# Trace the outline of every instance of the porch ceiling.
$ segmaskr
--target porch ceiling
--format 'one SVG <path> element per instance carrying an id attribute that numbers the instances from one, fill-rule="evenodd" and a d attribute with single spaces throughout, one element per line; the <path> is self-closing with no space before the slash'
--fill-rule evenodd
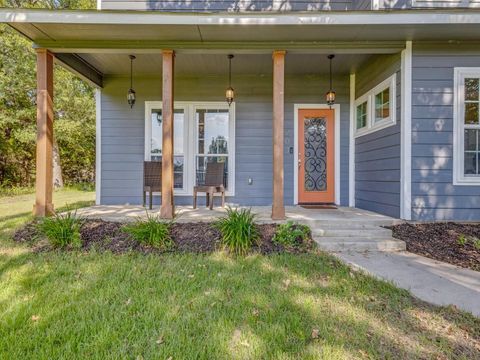
<path id="1" fill-rule="evenodd" d="M 177 54 L 175 61 L 175 74 L 180 75 L 224 75 L 228 72 L 227 51 L 222 54 Z M 79 56 L 104 75 L 124 75 L 129 73 L 130 67 L 129 53 L 118 54 L 100 53 L 79 54 Z M 327 74 L 329 70 L 329 63 L 325 54 L 287 54 L 285 69 L 286 74 Z M 233 60 L 232 75 L 272 75 L 272 59 L 271 54 L 241 54 L 237 54 Z M 141 54 L 134 53 L 137 58 L 134 64 L 134 71 L 136 75 L 160 75 L 162 70 L 162 59 L 161 54 Z M 338 54 L 334 61 L 333 69 L 336 74 L 348 74 L 358 68 L 372 56 L 365 54 Z"/>

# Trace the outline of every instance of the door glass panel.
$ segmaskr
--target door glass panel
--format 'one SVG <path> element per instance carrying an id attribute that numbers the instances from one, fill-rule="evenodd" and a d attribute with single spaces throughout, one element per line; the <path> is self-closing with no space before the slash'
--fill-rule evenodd
<path id="1" fill-rule="evenodd" d="M 327 123 L 325 117 L 308 117 L 304 119 L 304 185 L 305 191 L 311 192 L 316 191 L 327 191 Z"/>
<path id="2" fill-rule="evenodd" d="M 184 177 L 184 120 L 185 115 L 183 109 L 175 109 L 174 112 L 174 189 L 183 189 Z M 153 109 L 151 113 L 151 125 L 152 127 L 151 148 L 150 161 L 162 161 L 162 113 L 161 109 Z"/>

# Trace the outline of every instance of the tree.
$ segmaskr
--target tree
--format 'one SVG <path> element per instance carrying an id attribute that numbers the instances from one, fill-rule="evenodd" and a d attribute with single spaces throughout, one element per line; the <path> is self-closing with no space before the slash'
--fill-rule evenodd
<path id="1" fill-rule="evenodd" d="M 27 186 L 33 184 L 35 169 L 36 107 L 36 58 L 30 42 L 5 25 L 0 25 L 0 186 Z M 55 132 L 64 178 L 67 183 L 82 182 L 90 182 L 94 180 L 95 147 L 95 105 L 93 88 L 59 66 L 55 66 L 54 72 L 55 84 L 54 92 Z M 9 7 L 44 8 L 57 9 L 78 9 L 95 8 L 95 3 L 89 0 L 29 1 L 0 0 L 0 6 Z"/>

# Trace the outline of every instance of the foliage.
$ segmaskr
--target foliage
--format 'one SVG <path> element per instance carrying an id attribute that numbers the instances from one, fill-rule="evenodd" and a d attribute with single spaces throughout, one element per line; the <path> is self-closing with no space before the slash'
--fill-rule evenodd
<path id="1" fill-rule="evenodd" d="M 475 249 L 480 251 L 480 239 L 477 238 L 473 240 L 473 245 Z"/>
<path id="2" fill-rule="evenodd" d="M 249 209 L 233 209 L 228 206 L 226 215 L 218 220 L 214 225 L 221 233 L 222 239 L 222 243 L 229 252 L 236 255 L 245 255 L 250 249 L 254 242 L 258 241 L 259 237 L 259 232 L 255 222 L 255 214 Z"/>
<path id="3" fill-rule="evenodd" d="M 69 211 L 64 214 L 57 214 L 52 217 L 47 217 L 41 220 L 38 225 L 39 230 L 49 241 L 54 248 L 65 248 L 69 247 L 78 248 L 82 245 L 80 233 L 80 228 L 83 223 L 83 219 L 77 216 L 75 212 Z"/>
<path id="4" fill-rule="evenodd" d="M 0 187 L 29 186 L 34 183 L 36 130 L 36 57 L 29 40 L 23 37 L 6 25 L 0 24 Z M 93 90 L 90 86 L 61 67 L 56 65 L 54 69 L 54 120 L 55 140 L 58 144 L 64 179 L 66 183 L 85 182 L 92 182 L 94 178 L 95 134 L 95 106 Z M 72 9 L 96 8 L 93 1 L 87 0 L 24 1 L 0 0 L 0 6 L 5 7 Z"/>
<path id="5" fill-rule="evenodd" d="M 467 242 L 467 238 L 464 234 L 460 234 L 457 239 L 457 244 L 461 246 L 465 246 Z"/>
<path id="6" fill-rule="evenodd" d="M 310 228 L 306 225 L 295 223 L 292 221 L 288 221 L 288 222 L 280 224 L 277 228 L 276 232 L 272 240 L 277 243 L 287 247 L 294 247 L 300 245 L 308 239 L 310 235 Z"/>
<path id="7" fill-rule="evenodd" d="M 126 233 L 130 234 L 134 239 L 140 243 L 163 250 L 167 250 L 173 247 L 173 241 L 170 235 L 171 222 L 168 222 L 160 219 L 158 215 L 150 215 L 147 211 L 147 215 L 146 219 L 139 218 L 132 224 L 126 225 L 122 228 Z"/>

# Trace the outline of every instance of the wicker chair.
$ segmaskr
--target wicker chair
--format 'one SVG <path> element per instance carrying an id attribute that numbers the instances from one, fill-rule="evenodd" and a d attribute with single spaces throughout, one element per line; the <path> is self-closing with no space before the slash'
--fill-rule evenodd
<path id="1" fill-rule="evenodd" d="M 149 192 L 149 209 L 152 209 L 153 192 L 158 191 L 156 192 L 161 192 L 162 178 L 162 162 L 156 161 L 144 161 L 144 175 L 143 198 L 143 206 L 147 205 L 146 204 L 146 193 Z"/>
<path id="2" fill-rule="evenodd" d="M 195 209 L 197 206 L 197 192 L 206 192 L 206 206 L 213 210 L 213 198 L 215 193 L 221 193 L 222 199 L 222 207 L 224 207 L 225 201 L 224 173 L 225 169 L 225 163 L 208 163 L 207 165 L 205 177 L 205 185 L 194 186 L 194 195 L 193 208 Z"/>

